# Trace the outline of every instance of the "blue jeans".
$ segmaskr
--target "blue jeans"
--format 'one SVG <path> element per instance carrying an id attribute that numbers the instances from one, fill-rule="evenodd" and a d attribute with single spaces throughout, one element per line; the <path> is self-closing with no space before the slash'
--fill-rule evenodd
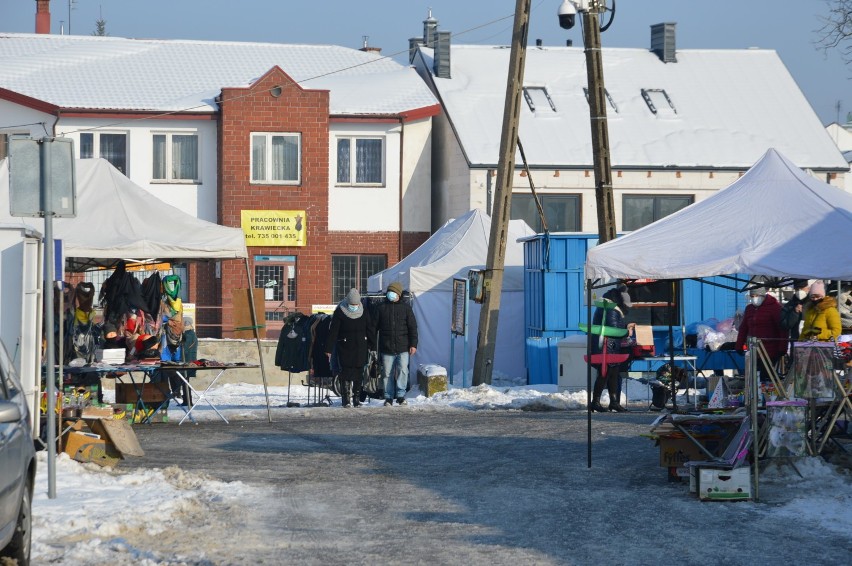
<path id="1" fill-rule="evenodd" d="M 395 394 L 396 398 L 404 398 L 407 390 L 409 371 L 409 354 L 407 351 L 397 354 L 382 354 L 382 371 L 384 395 L 385 399 L 393 399 Z M 398 367 L 398 372 L 394 385 L 391 376 Z"/>

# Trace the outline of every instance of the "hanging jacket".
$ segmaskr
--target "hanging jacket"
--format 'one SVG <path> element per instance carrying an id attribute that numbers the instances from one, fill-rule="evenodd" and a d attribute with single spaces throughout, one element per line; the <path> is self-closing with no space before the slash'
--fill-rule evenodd
<path id="1" fill-rule="evenodd" d="M 288 317 L 281 332 L 276 350 L 275 365 L 286 371 L 295 372 L 300 372 L 310 370 L 309 350 L 310 328 L 304 324 L 309 320 L 303 313 L 297 312 Z"/>

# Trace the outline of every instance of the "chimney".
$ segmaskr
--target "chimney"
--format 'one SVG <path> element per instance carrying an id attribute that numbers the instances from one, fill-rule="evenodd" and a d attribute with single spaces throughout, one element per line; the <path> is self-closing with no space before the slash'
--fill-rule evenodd
<path id="1" fill-rule="evenodd" d="M 50 34 L 50 15 L 49 6 L 50 0 L 36 0 L 37 8 L 35 19 L 35 34 Z"/>
<path id="2" fill-rule="evenodd" d="M 675 29 L 676 23 L 660 23 L 651 26 L 651 51 L 655 53 L 664 63 L 676 63 Z"/>
<path id="3" fill-rule="evenodd" d="M 535 42 L 536 47 L 542 47 L 543 43 L 542 39 L 536 39 Z"/>
<path id="4" fill-rule="evenodd" d="M 415 37 L 413 38 L 409 38 L 409 63 L 413 64 L 416 52 L 418 47 L 423 44 L 423 37 Z"/>
<path id="5" fill-rule="evenodd" d="M 363 45 L 360 51 L 364 52 L 380 54 L 381 52 L 381 47 L 373 47 L 368 45 L 369 36 L 363 36 Z"/>
<path id="6" fill-rule="evenodd" d="M 441 78 L 451 78 L 450 67 L 450 43 L 451 33 L 448 31 L 435 31 L 434 48 L 433 71 L 436 77 Z"/>
<path id="7" fill-rule="evenodd" d="M 438 21 L 432 17 L 431 8 L 429 10 L 427 19 L 423 21 L 424 26 L 423 30 L 423 41 L 426 47 L 434 47 L 435 35 L 437 31 Z"/>

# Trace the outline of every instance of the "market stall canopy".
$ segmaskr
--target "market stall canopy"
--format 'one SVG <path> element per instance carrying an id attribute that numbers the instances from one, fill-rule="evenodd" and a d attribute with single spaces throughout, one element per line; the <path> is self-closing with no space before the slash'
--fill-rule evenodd
<path id="1" fill-rule="evenodd" d="M 135 184 L 104 159 L 81 159 L 75 161 L 76 173 L 77 216 L 73 218 L 58 218 L 53 221 L 54 239 L 62 240 L 68 269 L 75 271 L 98 265 L 111 266 L 118 260 L 135 261 L 161 260 L 160 261 L 229 259 L 249 257 L 242 229 L 223 226 L 200 219 L 166 203 Z M 2 160 L 0 167 L 0 221 L 21 222 L 43 231 L 43 222 L 36 218 L 17 219 L 9 216 L 9 181 L 8 160 Z"/>
<path id="2" fill-rule="evenodd" d="M 369 277 L 368 288 L 370 292 L 384 291 L 393 280 L 401 282 L 404 288 L 416 294 L 431 290 L 452 291 L 452 278 L 466 278 L 469 269 L 484 269 L 487 257 L 492 219 L 483 211 L 474 209 L 455 219 L 450 220 L 417 249 L 395 265 Z M 505 267 L 503 283 L 503 290 L 522 291 L 524 287 L 523 245 L 518 243 L 518 239 L 533 235 L 533 230 L 522 220 L 510 220 L 505 255 Z"/>
<path id="3" fill-rule="evenodd" d="M 591 279 L 680 279 L 744 273 L 774 277 L 812 278 L 852 280 L 852 249 L 847 240 L 852 231 L 852 195 L 819 180 L 804 172 L 774 149 L 770 149 L 739 180 L 709 197 L 631 233 L 591 249 L 586 260 L 586 278 Z"/>

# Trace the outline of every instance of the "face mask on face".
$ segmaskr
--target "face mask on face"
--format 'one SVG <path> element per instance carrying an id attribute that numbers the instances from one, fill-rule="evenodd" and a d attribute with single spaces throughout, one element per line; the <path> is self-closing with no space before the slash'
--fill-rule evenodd
<path id="1" fill-rule="evenodd" d="M 751 302 L 755 307 L 759 307 L 763 302 L 765 297 L 761 296 L 754 296 L 752 297 L 751 298 Z"/>
<path id="2" fill-rule="evenodd" d="M 396 302 L 399 298 L 398 294 L 392 291 L 389 291 L 386 296 L 388 300 L 392 302 Z"/>
<path id="3" fill-rule="evenodd" d="M 803 300 L 807 297 L 808 293 L 806 291 L 802 290 L 798 290 L 795 295 L 799 300 Z"/>
<path id="4" fill-rule="evenodd" d="M 360 306 L 361 305 L 358 305 L 348 304 L 347 307 L 350 312 L 357 312 Z"/>

